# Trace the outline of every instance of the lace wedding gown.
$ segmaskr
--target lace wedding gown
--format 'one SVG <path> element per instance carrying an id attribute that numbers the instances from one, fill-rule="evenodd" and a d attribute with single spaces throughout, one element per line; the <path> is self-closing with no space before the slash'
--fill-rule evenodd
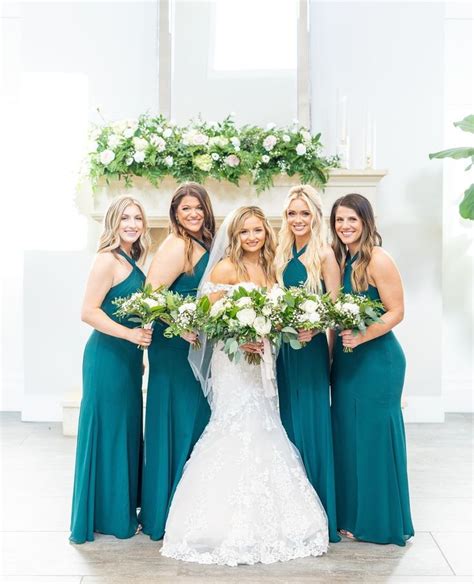
<path id="1" fill-rule="evenodd" d="M 232 363 L 218 344 L 214 350 L 211 363 L 212 381 L 212 412 L 210 422 L 194 448 L 177 488 L 169 511 L 161 553 L 167 557 L 204 564 L 218 564 L 234 566 L 238 564 L 270 563 L 309 556 L 318 556 L 326 552 L 328 547 L 328 531 L 326 514 L 316 493 L 308 480 L 298 452 L 288 438 L 280 420 L 276 397 L 269 398 L 265 396 L 260 366 L 248 364 L 244 358 L 238 364 Z"/>

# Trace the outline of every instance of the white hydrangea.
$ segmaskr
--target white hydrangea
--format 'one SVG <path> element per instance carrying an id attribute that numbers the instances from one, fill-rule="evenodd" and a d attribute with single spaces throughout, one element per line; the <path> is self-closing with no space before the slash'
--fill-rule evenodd
<path id="1" fill-rule="evenodd" d="M 229 142 L 229 141 L 226 137 L 222 136 L 214 136 L 216 137 L 211 137 L 209 140 L 209 144 L 210 146 L 214 146 L 225 147 Z"/>
<path id="2" fill-rule="evenodd" d="M 169 167 L 173 166 L 174 160 L 172 156 L 167 156 L 164 160 L 165 165 Z"/>
<path id="3" fill-rule="evenodd" d="M 182 314 L 186 312 L 194 313 L 196 310 L 196 304 L 192 302 L 187 302 L 189 303 L 183 303 L 178 309 L 178 313 Z"/>
<path id="4" fill-rule="evenodd" d="M 347 302 L 342 304 L 342 310 L 347 313 L 355 315 L 357 315 L 360 313 L 360 309 L 358 305 L 354 303 Z"/>
<path id="5" fill-rule="evenodd" d="M 171 128 L 167 128 L 163 131 L 163 135 L 165 138 L 169 138 L 172 134 L 172 130 Z"/>

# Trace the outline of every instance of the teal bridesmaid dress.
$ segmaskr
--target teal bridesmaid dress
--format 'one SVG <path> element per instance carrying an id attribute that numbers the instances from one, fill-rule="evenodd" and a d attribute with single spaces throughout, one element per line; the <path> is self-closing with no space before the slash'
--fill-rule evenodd
<path id="1" fill-rule="evenodd" d="M 406 363 L 404 353 L 393 332 L 389 332 L 355 348 L 352 353 L 344 353 L 341 338 L 337 338 L 331 376 L 332 394 L 332 414 L 336 481 L 337 524 L 339 529 L 347 530 L 360 540 L 383 544 L 393 543 L 403 547 L 407 539 L 414 535 L 410 510 L 405 433 L 401 405 L 401 397 L 404 381 Z M 343 283 L 345 292 L 352 292 L 351 278 L 352 267 L 357 256 L 347 258 Z M 370 285 L 364 294 L 373 299 L 379 299 L 378 289 Z"/>
<path id="2" fill-rule="evenodd" d="M 70 540 L 76 544 L 94 540 L 94 531 L 127 539 L 134 535 L 138 526 L 137 516 L 140 470 L 140 453 L 142 445 L 142 374 L 143 352 L 131 342 L 94 330 L 86 344 L 83 360 L 83 392 L 79 419 Z M 132 268 L 127 278 L 110 289 L 103 301 L 101 308 L 112 320 L 119 321 L 114 314 L 117 308 L 111 303 L 115 298 L 128 296 L 142 287 L 146 277 L 131 258 L 120 249 L 118 253 L 130 263 Z M 120 319 L 120 323 L 130 328 L 137 327 L 135 323 Z"/>
<path id="3" fill-rule="evenodd" d="M 210 408 L 199 383 L 195 378 L 188 361 L 189 343 L 178 336 L 168 340 L 162 335 L 166 325 L 156 322 L 153 335 L 153 339 L 148 351 L 150 369 L 146 410 L 141 508 L 139 519 L 145 533 L 153 540 L 162 540 L 170 503 L 186 462 L 210 418 Z M 192 274 L 182 273 L 169 288 L 182 294 L 195 294 L 208 262 L 209 256 L 207 250 L 195 266 Z"/>
<path id="4" fill-rule="evenodd" d="M 329 537 L 331 542 L 341 541 L 337 531 L 333 451 L 329 391 L 329 356 L 327 339 L 325 333 L 319 333 L 304 347 L 298 350 L 292 349 L 289 344 L 283 342 L 277 361 L 277 376 L 281 419 L 289 438 L 299 451 L 309 479 L 319 497 L 328 517 Z M 284 271 L 283 278 L 284 286 L 301 286 L 308 280 L 306 268 L 299 258 L 306 250 L 306 246 L 298 252 L 293 248 L 293 256 Z"/>

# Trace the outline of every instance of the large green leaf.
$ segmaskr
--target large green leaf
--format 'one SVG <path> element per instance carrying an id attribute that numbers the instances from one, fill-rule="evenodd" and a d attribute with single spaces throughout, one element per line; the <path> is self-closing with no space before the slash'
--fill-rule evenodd
<path id="1" fill-rule="evenodd" d="M 469 188 L 464 192 L 464 197 L 459 207 L 460 213 L 463 218 L 467 219 L 474 220 L 474 184 L 471 184 Z"/>
<path id="2" fill-rule="evenodd" d="M 472 114 L 467 116 L 462 120 L 458 122 L 454 122 L 454 126 L 458 127 L 462 130 L 467 132 L 474 133 L 474 114 L 473 116 Z"/>
<path id="3" fill-rule="evenodd" d="M 469 158 L 474 156 L 474 147 L 456 147 L 458 148 L 453 148 L 429 154 L 429 159 L 438 158 L 447 158 L 458 159 Z"/>

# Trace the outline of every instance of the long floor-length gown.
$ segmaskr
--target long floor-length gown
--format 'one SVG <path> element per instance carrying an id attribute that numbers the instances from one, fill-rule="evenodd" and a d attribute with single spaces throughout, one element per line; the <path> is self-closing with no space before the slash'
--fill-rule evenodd
<path id="1" fill-rule="evenodd" d="M 170 503 L 186 462 L 190 455 L 194 445 L 201 435 L 209 419 L 210 413 L 209 405 L 203 394 L 199 383 L 195 378 L 188 362 L 189 343 L 180 337 L 169 339 L 163 336 L 165 325 L 156 323 L 151 344 L 148 351 L 150 370 L 146 409 L 142 492 L 140 518 L 144 533 L 149 535 L 153 540 L 162 540 Z M 169 288 L 184 295 L 196 295 L 197 288 L 206 267 L 209 256 L 207 250 L 195 266 L 192 274 L 182 273 Z"/>
<path id="2" fill-rule="evenodd" d="M 316 493 L 307 478 L 299 454 L 288 438 L 279 418 L 276 395 L 268 397 L 264 389 L 261 368 L 242 359 L 239 363 L 231 362 L 218 344 L 214 349 L 211 364 L 212 390 L 212 412 L 211 419 L 203 435 L 196 445 L 175 493 L 168 517 L 162 551 L 163 555 L 187 561 L 209 564 L 235 565 L 240 564 L 269 563 L 325 553 L 329 544 L 326 514 Z"/>
<path id="3" fill-rule="evenodd" d="M 332 415 L 335 462 L 337 519 L 338 528 L 349 531 L 358 539 L 376 543 L 392 543 L 403 546 L 408 538 L 414 535 L 410 510 L 405 433 L 401 405 L 401 398 L 405 373 L 405 355 L 393 332 L 389 332 L 381 336 L 358 346 L 351 353 L 344 353 L 340 337 L 336 343 L 332 372 Z M 352 293 L 351 276 L 354 258 L 347 258 L 344 275 L 344 292 Z M 378 289 L 370 285 L 364 294 L 373 299 L 379 299 Z"/>
<path id="4" fill-rule="evenodd" d="M 79 419 L 70 539 L 76 544 L 94 540 L 94 532 L 113 535 L 119 538 L 127 538 L 134 535 L 138 527 L 137 512 L 139 493 L 140 454 L 142 443 L 142 374 L 143 352 L 131 342 L 94 330 L 86 344 L 83 360 L 83 392 Z M 115 298 L 128 296 L 142 287 L 145 277 L 132 258 L 119 249 L 119 254 L 129 262 L 132 268 L 128 277 L 110 289 L 103 301 L 101 308 L 112 320 L 119 321 L 114 313 L 118 308 L 112 303 Z M 131 328 L 136 327 L 136 323 L 120 319 L 120 323 Z"/>
<path id="5" fill-rule="evenodd" d="M 289 438 L 297 448 L 302 458 L 309 480 L 318 494 L 325 509 L 328 519 L 330 542 L 336 542 L 341 539 L 337 532 L 333 448 L 329 392 L 329 358 L 327 338 L 324 333 L 319 333 L 301 349 L 293 350 L 287 342 L 282 344 L 277 361 L 277 372 L 280 413 L 281 419 Z M 284 271 L 283 278 L 285 286 L 301 286 L 307 279 L 307 269 L 299 258 L 306 250 L 306 245 L 298 252 L 293 248 L 293 256 Z"/>

